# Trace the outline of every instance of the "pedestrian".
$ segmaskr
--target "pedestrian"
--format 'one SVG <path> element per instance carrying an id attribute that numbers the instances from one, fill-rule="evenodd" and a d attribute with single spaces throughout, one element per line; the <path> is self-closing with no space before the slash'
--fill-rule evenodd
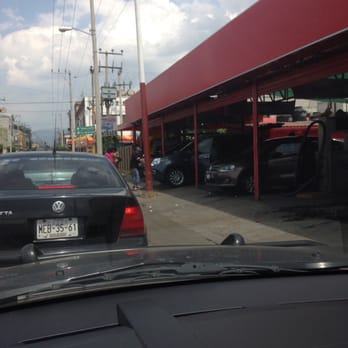
<path id="1" fill-rule="evenodd" d="M 114 156 L 115 160 L 115 164 L 116 168 L 119 168 L 119 164 L 122 160 L 122 157 L 121 159 L 120 154 L 118 150 L 116 149 L 115 148 Z"/>
<path id="2" fill-rule="evenodd" d="M 133 189 L 135 190 L 140 188 L 139 183 L 140 185 L 140 174 L 139 170 L 141 161 L 141 156 L 135 147 L 132 148 L 132 153 L 130 163 L 131 175 L 132 179 Z"/>
<path id="3" fill-rule="evenodd" d="M 109 147 L 104 155 L 115 167 L 116 165 L 115 155 L 116 149 L 114 147 Z"/>

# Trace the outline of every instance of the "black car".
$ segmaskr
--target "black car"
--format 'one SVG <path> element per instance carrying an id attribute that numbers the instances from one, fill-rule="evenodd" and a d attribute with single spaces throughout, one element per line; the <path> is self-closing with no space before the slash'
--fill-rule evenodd
<path id="1" fill-rule="evenodd" d="M 289 136 L 270 139 L 261 142 L 260 147 L 259 159 L 260 169 L 260 179 L 261 187 L 266 188 L 272 188 L 290 190 L 294 189 L 300 185 L 304 184 L 316 175 L 317 166 L 318 144 L 318 138 L 314 137 L 305 138 L 297 136 Z M 241 153 L 235 161 L 215 163 L 209 167 L 205 174 L 205 184 L 211 187 L 228 188 L 236 188 L 239 192 L 250 193 L 254 193 L 253 152 L 253 146 Z M 333 150 L 343 149 L 343 142 L 335 138 Z"/>
<path id="2" fill-rule="evenodd" d="M 246 148 L 250 146 L 252 139 L 251 134 L 225 134 L 209 136 L 199 141 L 198 146 L 198 153 L 199 177 L 200 181 L 204 181 L 204 174 L 211 164 L 217 161 L 230 160 Z M 194 143 L 190 142 L 179 150 L 167 156 L 154 158 L 151 164 L 154 179 L 174 187 L 177 187 L 193 181 L 194 175 Z"/>
<path id="3" fill-rule="evenodd" d="M 30 261 L 37 258 L 41 259 L 57 254 L 124 247 L 145 246 L 147 242 L 143 216 L 137 200 L 116 168 L 103 156 L 84 153 L 60 152 L 24 152 L 1 155 L 0 160 L 0 263 Z"/>

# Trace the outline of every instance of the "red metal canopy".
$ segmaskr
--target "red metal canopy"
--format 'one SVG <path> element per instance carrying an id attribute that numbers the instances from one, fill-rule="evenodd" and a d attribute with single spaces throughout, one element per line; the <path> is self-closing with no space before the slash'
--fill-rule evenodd
<path id="1" fill-rule="evenodd" d="M 243 81 L 257 79 L 273 72 L 277 73 L 277 69 L 283 73 L 289 63 L 293 64 L 309 58 L 311 62 L 315 62 L 315 56 L 321 56 L 323 52 L 330 52 L 330 48 L 337 48 L 336 53 L 340 51 L 339 47 L 343 42 L 347 42 L 348 0 L 293 0 L 289 1 L 281 0 L 260 0 L 258 2 L 228 24 L 148 84 L 147 89 L 148 114 L 150 119 L 163 111 L 180 114 L 183 118 L 192 108 L 192 100 L 196 100 L 204 93 L 216 93 L 219 87 L 233 82 L 234 95 L 227 101 L 241 100 L 251 96 L 251 86 L 238 85 Z M 140 96 L 137 92 L 126 101 L 127 124 L 132 123 L 141 119 Z M 332 67 L 333 71 L 345 60 L 343 67 L 348 63 L 347 55 L 345 50 Z M 264 86 L 262 91 L 271 90 L 282 85 L 278 78 Z M 304 77 L 291 70 L 290 74 L 283 77 L 293 83 Z M 310 76 L 313 81 L 316 77 L 315 72 L 323 74 L 320 69 L 313 72 Z M 326 67 L 325 73 L 330 73 L 331 69 Z M 178 105 L 183 113 L 176 111 Z M 200 104 L 197 111 L 200 112 Z"/>

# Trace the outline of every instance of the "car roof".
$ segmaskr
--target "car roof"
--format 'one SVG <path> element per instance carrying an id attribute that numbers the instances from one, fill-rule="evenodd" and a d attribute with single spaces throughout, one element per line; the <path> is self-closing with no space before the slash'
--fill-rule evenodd
<path id="1" fill-rule="evenodd" d="M 23 152 L 18 152 L 8 153 L 0 155 L 0 159 L 7 158 L 20 158 L 41 157 L 47 157 L 52 156 L 67 157 L 72 158 L 70 157 L 83 158 L 104 158 L 104 156 L 96 154 L 81 152 L 59 151 L 53 153 L 53 151 L 25 151 Z"/>

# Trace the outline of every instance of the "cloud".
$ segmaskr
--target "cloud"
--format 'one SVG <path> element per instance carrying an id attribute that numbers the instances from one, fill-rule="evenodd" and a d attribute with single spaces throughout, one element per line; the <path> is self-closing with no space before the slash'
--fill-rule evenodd
<path id="1" fill-rule="evenodd" d="M 8 85 L 19 85 L 22 87 L 26 87 L 36 85 L 42 85 L 42 79 L 50 73 L 50 65 L 48 64 L 51 44 L 51 38 L 47 27 L 46 31 L 43 27 L 33 27 L 29 29 L 17 31 L 7 35 L 1 40 L 1 46 L 5 48 L 0 54 L 0 58 L 7 68 L 7 81 Z"/>
<path id="2" fill-rule="evenodd" d="M 24 20 L 23 16 L 16 15 L 14 10 L 10 8 L 5 8 L 1 9 L 2 16 L 3 14 L 6 20 L 1 21 L 0 24 L 0 32 L 6 32 L 10 30 L 14 30 L 22 27 Z"/>
<path id="3" fill-rule="evenodd" d="M 7 28 L 0 38 L 0 64 L 3 83 L 0 87 L 0 97 L 5 97 L 9 100 L 37 100 L 58 101 L 62 104 L 47 105 L 41 106 L 40 114 L 31 111 L 34 106 L 27 106 L 22 118 L 31 125 L 34 130 L 52 127 L 52 113 L 66 114 L 70 104 L 64 104 L 69 98 L 69 90 L 66 71 L 70 71 L 73 77 L 72 84 L 73 100 L 79 100 L 82 94 L 89 95 L 91 90 L 91 76 L 89 70 L 92 60 L 91 36 L 73 30 L 63 34 L 58 31 L 59 26 L 72 26 L 89 32 L 90 24 L 89 1 L 56 0 L 54 13 L 32 9 L 36 15 L 25 18 L 18 16 L 16 11 L 8 6 L 1 11 L 8 21 L 1 21 L 0 27 Z M 226 24 L 239 12 L 252 4 L 255 0 L 144 0 L 139 2 L 146 76 L 146 80 L 150 81 L 177 61 Z M 115 66 L 123 65 L 122 79 L 127 83 L 132 80 L 133 89 L 138 89 L 138 73 L 134 2 L 129 0 L 105 0 L 96 2 L 97 44 L 103 51 L 113 49 L 117 52 L 124 50 L 123 56 L 109 56 L 109 65 L 114 61 Z M 117 81 L 117 71 L 109 72 L 110 82 Z M 99 84 L 103 85 L 105 70 L 101 69 Z M 12 111 L 20 113 L 24 108 L 12 105 Z M 104 55 L 99 55 L 100 62 L 104 65 Z M 47 110 L 47 115 L 42 111 Z M 36 2 L 32 1 L 33 7 Z"/>

